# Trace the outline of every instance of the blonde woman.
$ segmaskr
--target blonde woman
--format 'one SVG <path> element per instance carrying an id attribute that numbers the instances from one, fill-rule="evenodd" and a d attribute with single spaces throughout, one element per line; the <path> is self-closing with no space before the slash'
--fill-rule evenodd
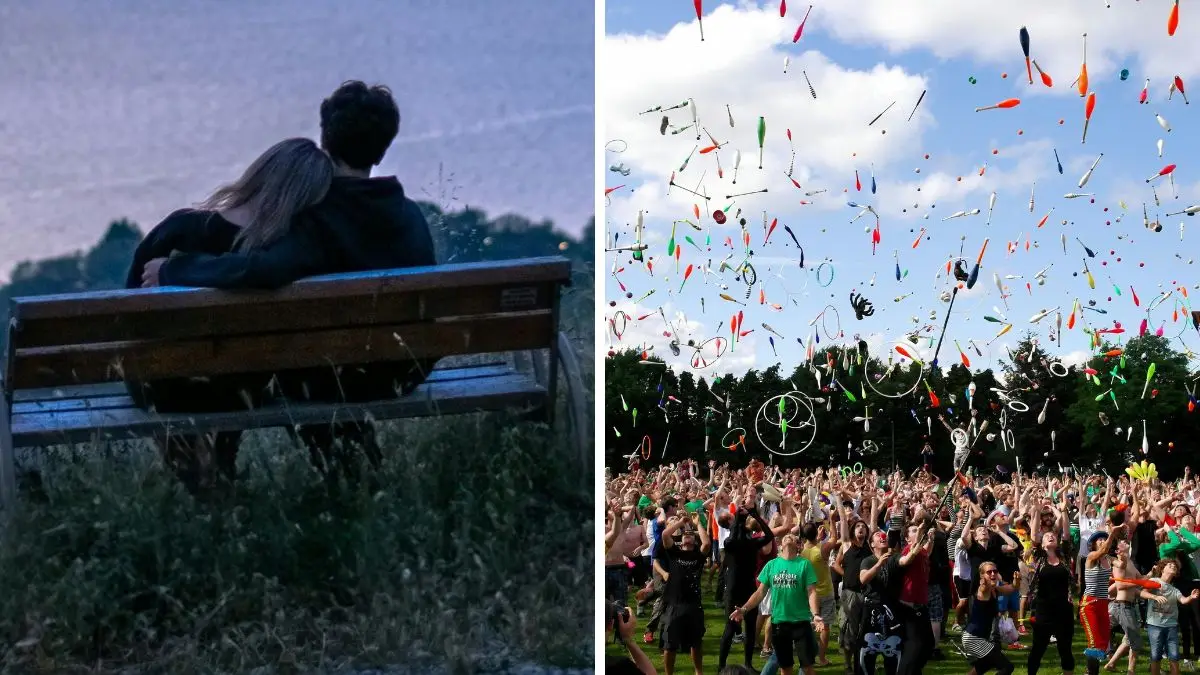
<path id="1" fill-rule="evenodd" d="M 979 567 L 979 580 L 978 587 L 971 600 L 970 616 L 962 636 L 962 646 L 971 665 L 968 675 L 979 675 L 994 670 L 1000 675 L 1010 675 L 1015 667 L 1004 655 L 998 646 L 989 639 L 993 625 L 999 613 L 998 598 L 1013 593 L 1015 589 L 1010 585 L 1003 582 L 996 564 L 984 561 Z"/>
<path id="2" fill-rule="evenodd" d="M 275 144 L 255 160 L 237 180 L 218 189 L 195 209 L 177 210 L 154 228 L 137 248 L 125 285 L 131 289 L 143 286 L 149 262 L 178 252 L 217 255 L 231 251 L 251 251 L 268 247 L 287 234 L 296 215 L 326 198 L 335 172 L 330 157 L 309 139 L 294 138 Z M 271 374 L 246 375 L 175 379 L 146 382 L 126 378 L 130 394 L 140 406 L 163 412 L 222 412 L 261 405 Z M 240 432 L 223 432 L 214 438 L 175 435 L 157 440 L 167 460 L 189 489 L 207 487 L 213 462 L 227 477 L 233 478 Z"/>

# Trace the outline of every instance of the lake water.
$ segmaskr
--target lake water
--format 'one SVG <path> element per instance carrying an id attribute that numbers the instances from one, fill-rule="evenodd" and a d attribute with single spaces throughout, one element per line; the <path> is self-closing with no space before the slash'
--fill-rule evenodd
<path id="1" fill-rule="evenodd" d="M 286 136 L 318 136 L 318 103 L 346 78 L 383 83 L 393 88 L 402 114 L 401 132 L 377 174 L 396 174 L 412 196 L 449 207 L 478 206 L 493 216 L 512 212 L 537 220 L 547 218 L 566 231 L 578 233 L 594 212 L 594 3 L 590 0 L 439 0 L 169 0 L 0 0 L 0 279 L 7 278 L 13 264 L 90 247 L 111 220 L 128 216 L 146 230 L 171 211 L 198 201 L 219 184 L 235 178 L 259 152 Z"/>

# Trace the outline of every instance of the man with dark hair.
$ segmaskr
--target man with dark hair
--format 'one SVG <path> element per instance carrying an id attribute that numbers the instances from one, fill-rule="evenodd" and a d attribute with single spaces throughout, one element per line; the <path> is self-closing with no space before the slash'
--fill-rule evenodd
<path id="1" fill-rule="evenodd" d="M 401 115 L 389 89 L 353 80 L 342 84 L 320 106 L 321 144 L 338 169 L 325 199 L 296 218 L 287 232 L 271 245 L 252 251 L 234 251 L 219 255 L 184 253 L 147 262 L 143 274 L 143 286 L 170 285 L 228 289 L 279 288 L 307 276 L 432 265 L 436 263 L 430 227 L 418 205 L 408 198 L 395 176 L 371 178 L 371 169 L 381 162 L 398 132 Z M 292 400 L 353 401 L 375 400 L 411 393 L 424 379 L 435 363 L 424 359 L 398 362 L 280 372 L 278 380 L 282 393 Z M 373 432 L 365 422 L 301 427 L 299 431 L 317 467 L 323 471 L 332 459 L 333 438 L 364 447 L 375 465 L 379 460 Z"/>
<path id="2" fill-rule="evenodd" d="M 345 174 L 362 173 L 364 178 L 369 177 L 371 169 L 379 164 L 398 132 L 400 120 L 399 110 L 388 88 L 378 85 L 371 87 L 360 81 L 351 81 L 345 83 L 320 105 L 321 146 Z"/>

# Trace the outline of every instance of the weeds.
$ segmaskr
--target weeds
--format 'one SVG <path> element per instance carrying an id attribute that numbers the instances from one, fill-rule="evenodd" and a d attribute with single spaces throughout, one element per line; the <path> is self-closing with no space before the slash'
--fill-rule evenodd
<path id="1" fill-rule="evenodd" d="M 565 666 L 587 664 L 593 613 L 591 470 L 542 426 L 485 414 L 381 424 L 380 441 L 386 456 L 378 493 L 343 484 L 332 492 L 281 431 L 249 434 L 243 443 L 242 478 L 228 494 L 198 503 L 163 469 L 155 454 L 138 443 L 42 451 L 40 492 L 16 514 L 0 547 L 0 663 L 6 671 L 61 672 L 111 672 L 130 665 L 158 672 L 243 672 L 266 665 L 301 670 L 435 662 L 473 671 L 528 659 Z"/>

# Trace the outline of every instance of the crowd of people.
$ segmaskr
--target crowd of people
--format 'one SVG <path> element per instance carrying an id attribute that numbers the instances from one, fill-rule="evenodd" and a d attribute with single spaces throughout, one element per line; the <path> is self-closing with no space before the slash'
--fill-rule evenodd
<path id="1" fill-rule="evenodd" d="M 704 673 L 706 619 L 718 612 L 724 624 L 716 657 L 718 672 L 792 675 L 797 667 L 809 675 L 840 651 L 846 673 L 916 675 L 932 661 L 960 658 L 965 674 L 1040 672 L 1053 644 L 1062 672 L 1135 671 L 1148 660 L 1150 673 L 1192 671 L 1200 655 L 1200 536 L 1194 517 L 1200 494 L 1190 470 L 1174 481 L 1083 474 L 1067 469 L 1055 475 L 959 473 L 945 481 L 923 467 L 910 474 L 779 468 L 754 460 L 744 469 L 692 461 L 606 477 L 605 593 L 610 628 L 631 652 L 628 660 L 609 660 L 608 669 L 655 672 L 641 645 L 660 650 L 667 675 L 674 675 L 680 654 L 689 657 L 695 673 Z M 1078 626 L 1086 645 L 1081 651 L 1072 646 Z M 740 641 L 740 664 L 732 653 Z M 631 626 L 644 623 L 640 637 Z"/>

